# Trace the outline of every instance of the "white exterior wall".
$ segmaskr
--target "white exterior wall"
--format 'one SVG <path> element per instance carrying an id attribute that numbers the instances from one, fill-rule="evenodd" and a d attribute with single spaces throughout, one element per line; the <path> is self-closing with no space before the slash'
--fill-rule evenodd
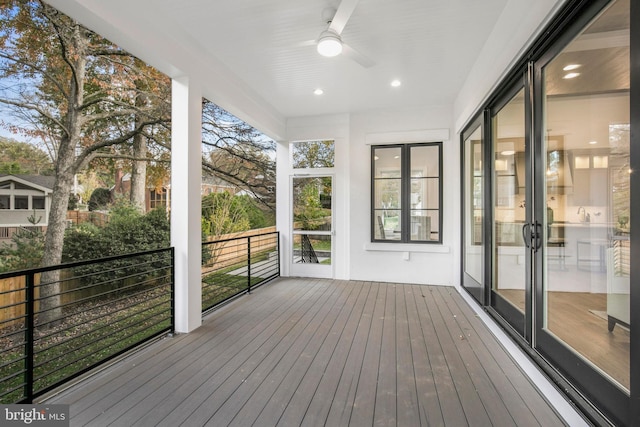
<path id="1" fill-rule="evenodd" d="M 358 114 L 351 117 L 350 147 L 352 163 L 349 172 L 351 193 L 350 198 L 350 243 L 351 279 L 441 285 L 451 285 L 457 283 L 459 276 L 459 192 L 451 190 L 459 187 L 459 166 L 458 143 L 451 136 L 451 111 L 447 106 L 420 110 Z M 441 211 L 443 218 L 443 244 L 417 244 L 371 243 L 371 143 L 413 142 L 443 141 L 443 205 Z"/>
<path id="2" fill-rule="evenodd" d="M 335 139 L 336 154 L 334 190 L 334 200 L 335 248 L 333 277 L 338 279 L 369 280 L 392 282 L 451 285 L 457 283 L 459 276 L 459 192 L 446 190 L 459 187 L 459 144 L 451 138 L 451 112 L 448 107 L 423 110 L 310 117 L 289 120 L 287 124 L 287 141 L 279 142 L 277 155 L 278 169 L 278 203 L 277 226 L 281 232 L 282 250 L 282 276 L 289 276 L 290 242 L 290 177 L 293 172 L 290 165 L 289 142 L 302 140 Z M 443 141 L 443 244 L 407 244 L 371 243 L 370 229 L 371 205 L 370 195 L 371 191 L 370 151 L 371 143 L 409 142 L 408 137 L 417 142 Z"/>
<path id="3" fill-rule="evenodd" d="M 334 140 L 335 154 L 335 167 L 331 169 L 319 169 L 318 172 L 326 172 L 334 176 L 333 187 L 334 231 L 333 244 L 335 252 L 332 259 L 333 277 L 346 280 L 350 278 L 349 267 L 349 228 L 349 173 L 350 167 L 349 114 L 333 115 L 292 119 L 287 122 L 287 140 L 278 143 L 277 160 L 277 228 L 281 234 L 281 275 L 290 276 L 291 242 L 291 206 L 290 181 L 293 171 L 291 166 L 289 146 L 290 142 L 314 140 Z"/>

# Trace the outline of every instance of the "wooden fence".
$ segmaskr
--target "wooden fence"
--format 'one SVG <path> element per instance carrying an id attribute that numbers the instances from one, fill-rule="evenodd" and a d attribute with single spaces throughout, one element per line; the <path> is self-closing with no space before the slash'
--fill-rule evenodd
<path id="1" fill-rule="evenodd" d="M 91 222 L 93 224 L 97 226 L 102 227 L 108 223 L 109 219 L 109 215 L 103 212 L 89 211 L 85 211 L 71 210 L 67 212 L 67 220 L 76 225 L 87 222 Z"/>
<path id="2" fill-rule="evenodd" d="M 250 250 L 251 254 L 255 254 L 267 252 L 271 250 L 276 252 L 277 238 L 275 234 L 276 226 L 257 229 L 244 232 L 228 234 L 214 237 L 208 239 L 204 247 L 208 254 L 208 259 L 203 259 L 202 273 L 205 274 L 233 265 L 246 260 Z M 250 239 L 251 247 L 249 248 L 248 243 Z"/>

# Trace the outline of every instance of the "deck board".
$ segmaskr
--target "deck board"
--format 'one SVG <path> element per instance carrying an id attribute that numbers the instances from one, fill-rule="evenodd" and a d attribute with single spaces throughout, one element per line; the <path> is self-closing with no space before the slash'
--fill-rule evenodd
<path id="1" fill-rule="evenodd" d="M 70 403 L 71 426 L 126 426 L 186 425 L 236 426 L 361 425 L 374 426 L 511 425 L 526 426 L 563 425 L 562 421 L 454 288 L 429 286 L 317 279 L 281 278 L 207 316 L 202 327 L 191 333 L 163 339 L 48 399 L 47 403 Z"/>

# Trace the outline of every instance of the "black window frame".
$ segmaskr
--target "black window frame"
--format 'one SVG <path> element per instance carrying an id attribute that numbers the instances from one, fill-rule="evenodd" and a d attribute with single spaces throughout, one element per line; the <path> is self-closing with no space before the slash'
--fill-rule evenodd
<path id="1" fill-rule="evenodd" d="M 370 181 L 371 197 L 370 211 L 371 215 L 370 222 L 371 226 L 370 230 L 371 242 L 378 243 L 421 244 L 442 244 L 443 240 L 443 141 L 427 142 L 405 143 L 371 145 L 371 177 Z M 411 225 L 411 212 L 412 212 L 410 196 L 411 192 L 411 148 L 433 146 L 438 148 L 438 204 L 437 239 L 419 240 L 412 240 L 410 231 Z M 401 152 L 401 204 L 400 208 L 401 230 L 399 239 L 382 239 L 376 237 L 376 228 L 380 226 L 378 223 L 375 202 L 375 185 L 376 181 L 375 170 L 375 155 L 376 149 L 389 149 L 392 148 L 400 148 Z M 423 209 L 434 211 L 437 209 Z"/>

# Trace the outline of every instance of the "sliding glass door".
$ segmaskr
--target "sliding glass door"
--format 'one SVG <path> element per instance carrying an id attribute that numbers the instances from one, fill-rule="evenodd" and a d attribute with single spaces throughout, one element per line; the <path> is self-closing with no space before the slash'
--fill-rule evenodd
<path id="1" fill-rule="evenodd" d="M 484 167 L 485 163 L 485 145 L 483 131 L 482 116 L 470 126 L 468 131 L 463 134 L 463 156 L 464 190 L 462 203 L 464 220 L 463 265 L 463 285 L 472 296 L 481 303 L 485 303 L 485 266 L 486 262 L 485 233 L 486 216 L 484 207 L 486 194 L 485 187 L 486 183 Z"/>
<path id="2" fill-rule="evenodd" d="M 630 223 L 630 93 L 629 2 L 621 0 L 613 3 L 581 29 L 567 42 L 560 42 L 535 64 L 540 116 L 541 120 L 537 129 L 539 143 L 536 158 L 539 162 L 536 178 L 537 217 L 543 222 L 543 245 L 537 256 L 538 268 L 536 277 L 536 349 L 547 357 L 586 394 L 601 402 L 620 420 L 627 419 L 630 384 Z"/>
<path id="3" fill-rule="evenodd" d="M 527 165 L 530 161 L 530 144 L 526 133 L 525 94 L 523 78 L 499 99 L 491 110 L 491 122 L 492 135 L 491 142 L 492 224 L 491 305 L 522 337 L 529 337 L 525 325 L 525 318 L 531 295 L 530 271 L 531 265 L 531 235 L 537 231 L 529 225 L 531 221 L 530 182 Z"/>
<path id="4" fill-rule="evenodd" d="M 487 102 L 478 116 L 462 134 L 463 164 L 463 287 L 508 329 L 521 345 L 529 347 L 544 369 L 590 414 L 602 413 L 615 424 L 626 425 L 640 413 L 632 414 L 631 402 L 635 400 L 639 374 L 633 367 L 633 352 L 639 352 L 632 327 L 634 286 L 631 276 L 640 269 L 633 264 L 631 222 L 632 184 L 635 174 L 631 160 L 634 135 L 633 105 L 631 79 L 640 68 L 632 69 L 630 0 L 596 0 L 565 9 L 564 23 L 553 29 L 545 40 L 510 74 L 510 78 Z"/>

